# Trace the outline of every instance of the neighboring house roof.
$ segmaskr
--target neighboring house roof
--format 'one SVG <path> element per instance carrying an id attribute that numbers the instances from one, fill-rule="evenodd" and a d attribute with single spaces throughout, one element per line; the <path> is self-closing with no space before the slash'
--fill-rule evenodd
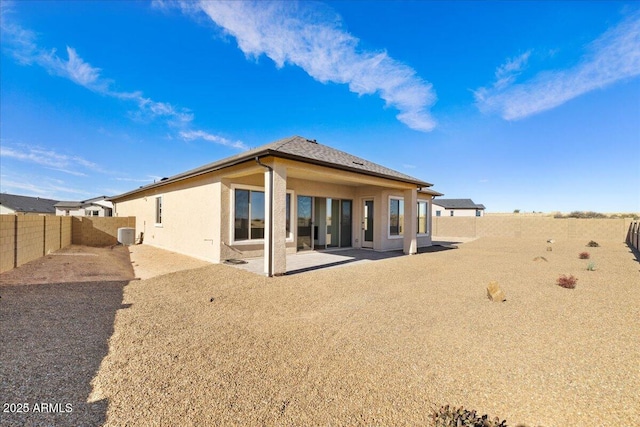
<path id="1" fill-rule="evenodd" d="M 80 209 L 86 207 L 91 206 L 108 207 L 103 204 L 99 203 L 100 202 L 110 205 L 112 202 L 105 202 L 106 199 L 108 199 L 108 196 L 100 196 L 94 198 L 82 201 L 61 201 L 55 204 L 55 207 L 59 209 Z"/>
<path id="2" fill-rule="evenodd" d="M 0 193 L 0 204 L 17 212 L 24 213 L 51 213 L 55 214 L 55 204 L 59 201 L 37 197 L 33 197 Z"/>
<path id="3" fill-rule="evenodd" d="M 422 188 L 418 190 L 418 193 L 428 194 L 434 196 L 440 196 L 444 195 L 444 194 L 428 188 Z"/>
<path id="4" fill-rule="evenodd" d="M 431 184 L 410 176 L 347 153 L 299 136 L 294 136 L 270 143 L 241 153 L 168 178 L 164 178 L 160 181 L 112 198 L 113 200 L 152 188 L 164 185 L 184 179 L 219 170 L 261 157 L 271 156 L 324 166 L 374 176 L 415 184 L 421 187 L 431 187 Z"/>
<path id="5" fill-rule="evenodd" d="M 485 209 L 484 205 L 475 203 L 470 199 L 437 199 L 432 203 L 447 209 Z"/>

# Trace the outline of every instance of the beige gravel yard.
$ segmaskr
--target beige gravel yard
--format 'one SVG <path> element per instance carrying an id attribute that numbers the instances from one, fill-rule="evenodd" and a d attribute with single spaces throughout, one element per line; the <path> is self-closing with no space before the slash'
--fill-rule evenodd
<path id="1" fill-rule="evenodd" d="M 269 279 L 225 265 L 210 265 L 130 282 L 125 288 L 121 308 L 116 313 L 108 350 L 92 381 L 88 404 L 106 402 L 106 425 L 386 425 L 427 425 L 430 408 L 445 404 L 460 405 L 507 419 L 509 426 L 640 426 L 640 263 L 623 242 L 600 240 L 601 248 L 585 248 L 586 240 L 556 241 L 553 245 L 540 240 L 480 238 L 454 249 Z M 496 279 L 508 296 L 505 303 L 491 303 L 486 297 L 486 285 Z M 579 278 L 576 289 L 564 289 L 554 284 L 559 274 L 572 274 Z M 588 251 L 598 270 L 586 271 L 588 261 L 577 258 L 582 251 Z M 145 257 L 146 269 L 154 257 Z"/>

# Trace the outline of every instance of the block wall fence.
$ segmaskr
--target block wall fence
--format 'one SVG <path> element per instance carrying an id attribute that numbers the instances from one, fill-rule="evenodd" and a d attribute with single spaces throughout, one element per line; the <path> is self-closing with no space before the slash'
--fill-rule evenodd
<path id="1" fill-rule="evenodd" d="M 70 217 L 47 215 L 0 215 L 0 272 L 7 271 L 72 244 L 77 244 L 91 246 L 109 246 L 117 243 L 117 229 L 121 227 L 130 227 L 135 228 L 135 217 Z"/>
<path id="2" fill-rule="evenodd" d="M 629 231 L 633 223 L 639 223 L 631 218 L 583 219 L 523 216 L 515 214 L 510 216 L 456 217 L 433 217 L 432 232 L 434 236 L 451 237 L 507 237 L 512 238 L 559 239 L 617 240 L 623 242 L 628 240 Z"/>
<path id="3" fill-rule="evenodd" d="M 640 221 L 633 221 L 630 225 L 628 230 L 626 242 L 632 247 L 635 248 L 636 252 L 640 251 Z"/>
<path id="4" fill-rule="evenodd" d="M 121 227 L 136 227 L 136 217 L 76 217 L 21 215 L 0 215 L 0 272 L 4 272 L 72 244 L 92 246 L 109 246 L 117 243 L 117 229 Z M 589 219 L 538 217 L 511 215 L 507 216 L 460 217 L 432 217 L 432 232 L 434 237 L 506 237 L 510 238 L 561 239 L 614 240 L 623 241 L 640 251 L 640 221 L 629 218 L 601 219 Z"/>

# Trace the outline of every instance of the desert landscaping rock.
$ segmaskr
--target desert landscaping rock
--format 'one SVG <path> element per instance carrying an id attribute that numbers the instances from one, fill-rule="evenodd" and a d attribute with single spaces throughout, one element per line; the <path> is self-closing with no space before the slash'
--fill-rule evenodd
<path id="1" fill-rule="evenodd" d="M 502 302 L 506 301 L 506 297 L 504 292 L 496 281 L 491 281 L 487 287 L 487 294 L 489 299 L 494 302 Z"/>
<path id="2" fill-rule="evenodd" d="M 81 373 L 67 365 L 62 371 L 53 357 L 28 356 L 54 340 L 46 329 L 26 344 L 18 338 L 42 323 L 45 308 L 30 309 L 28 298 L 18 304 L 5 301 L 16 295 L 16 287 L 0 287 L 2 394 L 18 400 L 44 396 L 66 398 L 67 394 L 56 394 L 53 384 L 77 390 L 75 396 L 105 425 L 428 425 L 431 408 L 451 404 L 506 419 L 510 426 L 640 426 L 640 265 L 624 242 L 607 241 L 593 251 L 600 268 L 580 278 L 580 286 L 569 293 L 555 284 L 558 275 L 584 270 L 584 262 L 575 256 L 586 240 L 556 240 L 545 264 L 530 261 L 548 245 L 544 240 L 482 238 L 448 250 L 269 279 L 225 265 L 207 265 L 129 282 L 122 290 L 122 299 L 104 319 L 75 313 L 84 323 L 105 322 L 104 331 L 93 338 L 105 345 L 101 353 L 73 347 L 60 336 L 59 355 L 69 353 L 89 362 Z M 509 304 L 489 304 L 484 296 L 488 282 L 509 283 Z M 51 303 L 71 307 L 85 294 L 66 291 L 45 293 Z M 148 272 L 165 267 L 154 264 L 169 254 L 146 246 L 148 256 L 135 262 Z M 22 425 L 13 418 L 2 418 L 0 425 Z M 70 419 L 58 414 L 59 425 Z M 34 296 L 40 293 L 36 288 L 27 290 Z M 93 257 L 73 257 L 74 262 Z"/>

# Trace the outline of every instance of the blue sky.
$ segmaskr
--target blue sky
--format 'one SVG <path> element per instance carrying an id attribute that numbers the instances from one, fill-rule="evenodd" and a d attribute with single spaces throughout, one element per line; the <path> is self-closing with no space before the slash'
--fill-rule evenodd
<path id="1" fill-rule="evenodd" d="M 100 195 L 114 195 L 290 135 L 301 135 L 430 182 L 448 198 L 471 198 L 491 212 L 592 210 L 603 212 L 640 212 L 640 6 L 634 2 L 493 2 L 397 1 L 283 2 L 105 2 L 2 1 L 0 124 L 0 192 L 78 201 Z"/>

